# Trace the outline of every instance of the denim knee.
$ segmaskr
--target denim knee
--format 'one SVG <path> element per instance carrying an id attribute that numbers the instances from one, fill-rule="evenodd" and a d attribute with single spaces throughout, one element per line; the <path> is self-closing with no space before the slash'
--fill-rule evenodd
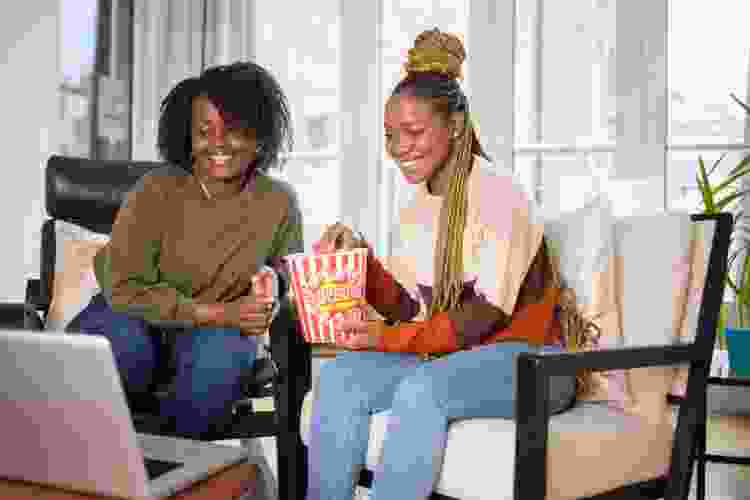
<path id="1" fill-rule="evenodd" d="M 252 368 L 256 357 L 257 341 L 254 337 L 242 337 L 237 329 L 220 328 L 216 329 L 194 329 L 179 333 L 175 338 L 174 348 L 177 365 L 177 372 L 174 380 L 172 397 L 161 402 L 162 414 L 175 418 L 177 431 L 182 435 L 199 436 L 210 428 L 211 423 L 226 418 L 231 404 L 242 397 L 240 376 L 246 370 Z"/>
<path id="2" fill-rule="evenodd" d="M 95 295 L 88 305 L 74 318 L 66 329 L 66 332 L 104 336 L 109 340 L 125 390 L 131 394 L 143 394 L 150 388 L 157 359 L 156 343 L 148 331 L 146 322 L 123 313 L 113 311 L 102 294 Z"/>
<path id="3" fill-rule="evenodd" d="M 207 390 L 214 385 L 231 385 L 238 381 L 239 377 L 243 370 L 252 368 L 255 360 L 257 349 L 257 340 L 253 337 L 244 337 L 240 335 L 239 330 L 228 328 L 203 328 L 189 330 L 176 335 L 174 348 L 178 366 L 178 376 L 191 379 L 191 386 L 197 388 L 202 387 Z"/>
<path id="4" fill-rule="evenodd" d="M 441 399 L 435 385 L 436 379 L 424 370 L 418 369 L 411 374 L 407 376 L 399 382 L 394 395 L 394 409 L 397 405 L 399 409 L 416 409 L 435 408 L 442 411 L 444 403 Z"/>

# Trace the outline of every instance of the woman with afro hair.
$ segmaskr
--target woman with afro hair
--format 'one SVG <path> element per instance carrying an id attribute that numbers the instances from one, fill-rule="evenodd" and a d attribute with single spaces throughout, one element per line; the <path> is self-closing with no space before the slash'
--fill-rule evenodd
<path id="1" fill-rule="evenodd" d="M 152 391 L 160 343 L 146 323 L 176 326 L 180 329 L 169 347 L 176 372 L 170 396 L 161 401 L 160 414 L 171 419 L 176 434 L 199 439 L 227 414 L 228 405 L 241 397 L 240 373 L 253 365 L 257 349 L 256 336 L 265 333 L 278 308 L 285 275 L 282 257 L 303 250 L 301 213 L 293 190 L 286 184 L 268 175 L 269 168 L 280 165 L 280 154 L 292 148 L 292 128 L 287 100 L 277 81 L 267 70 L 251 62 L 207 68 L 201 75 L 180 81 L 162 101 L 158 132 L 158 150 L 166 165 L 148 172 L 127 195 L 115 219 L 109 243 L 95 257 L 95 273 L 102 290 L 72 322 L 70 330 L 109 338 L 130 401 Z"/>

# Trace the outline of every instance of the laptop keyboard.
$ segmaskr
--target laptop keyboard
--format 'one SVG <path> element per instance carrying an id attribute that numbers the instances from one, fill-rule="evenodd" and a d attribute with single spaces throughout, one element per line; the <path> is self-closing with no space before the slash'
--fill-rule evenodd
<path id="1" fill-rule="evenodd" d="M 148 458 L 144 458 L 144 460 L 147 476 L 150 481 L 179 467 L 181 464 L 177 463 Z"/>

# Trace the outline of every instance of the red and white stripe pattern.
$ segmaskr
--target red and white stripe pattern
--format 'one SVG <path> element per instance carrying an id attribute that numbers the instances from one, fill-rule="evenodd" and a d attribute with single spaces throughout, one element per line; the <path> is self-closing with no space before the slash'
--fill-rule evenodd
<path id="1" fill-rule="evenodd" d="M 287 256 L 292 282 L 292 287 L 299 318 L 303 326 L 303 335 L 307 342 L 314 343 L 333 343 L 348 340 L 349 334 L 343 334 L 336 331 L 336 324 L 343 319 L 365 319 L 365 307 L 364 303 L 344 312 L 340 312 L 330 317 L 326 314 L 321 315 L 314 299 L 317 294 L 317 285 L 306 280 L 319 281 L 322 271 L 331 275 L 344 271 L 355 279 L 353 285 L 357 290 L 359 296 L 364 298 L 366 282 L 366 262 L 368 249 L 357 249 L 350 251 L 319 255 L 294 254 Z"/>

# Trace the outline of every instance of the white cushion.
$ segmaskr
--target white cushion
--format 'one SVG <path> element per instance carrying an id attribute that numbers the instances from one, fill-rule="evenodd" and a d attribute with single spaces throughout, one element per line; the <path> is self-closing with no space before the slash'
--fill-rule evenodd
<path id="1" fill-rule="evenodd" d="M 548 243 L 550 259 L 558 264 L 563 285 L 574 290 L 580 313 L 599 327 L 601 332 L 599 346 L 603 348 L 621 346 L 623 342 L 616 297 L 614 248 L 616 219 L 613 214 L 612 204 L 605 195 L 600 194 L 581 208 L 549 218 L 545 222 L 545 237 Z M 621 369 L 593 374 L 591 387 L 584 397 L 590 400 L 608 400 L 623 408 L 629 405 L 631 398 L 627 390 L 625 373 Z"/>
<path id="2" fill-rule="evenodd" d="M 711 221 L 693 223 L 688 214 L 674 213 L 642 216 L 630 216 L 619 219 L 615 226 L 615 247 L 619 302 L 624 343 L 629 346 L 665 345 L 673 344 L 681 337 L 687 340 L 694 339 L 715 223 Z M 665 395 L 670 392 L 679 392 L 687 373 L 683 368 L 680 373 L 673 367 L 652 367 L 628 370 L 627 385 L 634 404 L 629 409 L 654 418 L 666 408 Z"/>
<path id="3" fill-rule="evenodd" d="M 562 214 L 558 218 L 545 220 L 544 233 L 552 254 L 558 256 L 561 276 L 567 286 L 573 289 L 580 301 L 588 304 L 594 300 L 594 293 L 592 276 L 596 272 L 601 272 L 608 266 L 613 250 L 615 220 L 610 202 L 604 195 L 600 195 L 580 209 Z"/>
<path id="4" fill-rule="evenodd" d="M 95 277 L 93 265 L 93 259 L 97 251 L 109 241 L 109 235 L 94 232 L 80 226 L 60 220 L 55 220 L 55 250 L 56 254 L 54 270 L 53 293 L 48 313 L 45 322 L 45 329 L 51 331 L 63 331 L 71 320 L 87 306 L 93 296 L 101 291 Z"/>
<path id="5" fill-rule="evenodd" d="M 638 416 L 626 414 L 612 406 L 600 403 L 579 403 L 573 409 L 551 417 L 548 438 L 548 499 L 565 499 L 591 495 L 620 486 L 624 482 L 645 480 L 657 477 L 666 471 L 669 463 L 674 418 L 659 422 L 650 422 Z M 513 499 L 516 427 L 514 420 L 497 418 L 476 418 L 455 421 L 450 424 L 442 472 L 435 492 L 463 500 L 498 499 Z M 371 416 L 366 466 L 370 470 L 376 470 L 390 413 L 385 411 Z M 304 402 L 300 433 L 304 443 L 309 443 L 310 410 L 312 397 L 309 392 Z M 580 481 L 583 470 L 587 481 Z"/>
<path id="6" fill-rule="evenodd" d="M 678 291 L 689 286 L 691 258 L 690 245 L 697 235 L 696 231 L 704 226 L 713 227 L 713 222 L 694 224 L 686 214 L 661 214 L 653 216 L 632 216 L 619 219 L 615 226 L 615 253 L 620 267 L 622 320 L 625 344 L 635 346 L 672 344 L 679 332 L 674 320 L 682 314 L 674 309 L 685 305 L 676 303 Z M 702 286 L 693 297 L 688 328 L 693 335 L 697 324 L 697 311 L 702 295 Z M 702 265 L 704 260 L 702 254 L 700 260 Z"/>

